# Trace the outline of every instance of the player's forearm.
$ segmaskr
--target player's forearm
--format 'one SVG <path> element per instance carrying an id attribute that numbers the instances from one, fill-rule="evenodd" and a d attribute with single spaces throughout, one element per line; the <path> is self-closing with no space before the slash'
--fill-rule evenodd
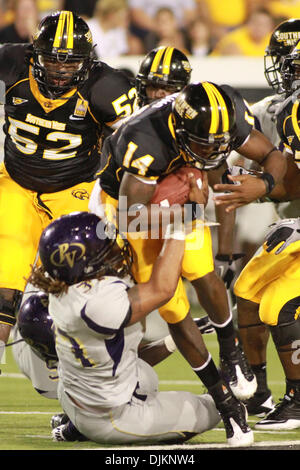
<path id="1" fill-rule="evenodd" d="M 262 168 L 263 167 L 264 172 L 268 173 L 272 175 L 275 183 L 281 183 L 283 180 L 287 170 L 287 165 L 286 160 L 281 152 L 277 150 L 273 150 L 261 163 Z"/>
<path id="2" fill-rule="evenodd" d="M 184 250 L 184 235 L 181 233 L 175 233 L 175 237 L 179 237 L 181 239 L 172 238 L 165 240 L 162 250 L 153 267 L 152 273 L 148 282 L 136 285 L 128 291 L 128 295 L 131 306 L 132 316 L 129 325 L 139 321 L 152 311 L 160 307 L 169 301 L 175 293 L 181 272 L 181 267 Z"/>
<path id="3" fill-rule="evenodd" d="M 218 231 L 218 254 L 224 254 L 231 255 L 233 252 L 234 237 L 235 219 L 235 211 L 229 212 L 231 213 L 227 213 L 224 206 L 215 206 L 216 219 L 219 224 Z"/>

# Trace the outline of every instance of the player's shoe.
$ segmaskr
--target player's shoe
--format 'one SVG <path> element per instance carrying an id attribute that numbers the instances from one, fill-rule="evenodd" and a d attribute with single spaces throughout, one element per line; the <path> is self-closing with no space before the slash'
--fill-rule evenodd
<path id="1" fill-rule="evenodd" d="M 250 366 L 242 349 L 239 344 L 237 344 L 235 350 L 227 356 L 220 356 L 220 365 L 221 373 L 224 379 L 229 385 L 234 395 L 241 400 L 246 400 L 253 396 L 257 388 L 257 380 Z"/>
<path id="2" fill-rule="evenodd" d="M 255 424 L 255 429 L 262 430 L 290 430 L 300 428 L 300 389 L 296 390 L 294 388 L 290 388 L 284 396 L 284 398 L 275 406 L 274 410 L 267 414 L 267 416 Z"/>
<path id="3" fill-rule="evenodd" d="M 217 407 L 220 413 L 225 428 L 227 441 L 228 445 L 234 447 L 243 447 L 250 446 L 254 441 L 254 436 L 253 432 L 247 423 L 247 416 L 248 418 L 247 410 L 244 404 L 238 400 L 233 396 L 229 397 Z"/>
<path id="4" fill-rule="evenodd" d="M 51 424 L 51 428 L 53 429 L 61 425 L 66 424 L 69 420 L 68 416 L 64 413 L 59 413 L 57 414 L 52 416 L 50 423 Z"/>
<path id="5" fill-rule="evenodd" d="M 79 441 L 85 441 L 89 440 L 78 431 L 70 420 L 68 420 L 68 422 L 57 427 L 52 430 L 52 437 L 54 441 L 66 441 L 70 442 Z"/>
<path id="6" fill-rule="evenodd" d="M 215 329 L 211 323 L 208 316 L 207 315 L 200 318 L 194 318 L 194 320 L 198 328 L 202 334 L 209 334 L 215 332 Z"/>
<path id="7" fill-rule="evenodd" d="M 256 392 L 252 397 L 245 401 L 245 403 L 249 415 L 255 415 L 259 417 L 263 417 L 274 409 L 275 405 L 272 395 L 270 390 L 266 390 L 265 392 Z"/>

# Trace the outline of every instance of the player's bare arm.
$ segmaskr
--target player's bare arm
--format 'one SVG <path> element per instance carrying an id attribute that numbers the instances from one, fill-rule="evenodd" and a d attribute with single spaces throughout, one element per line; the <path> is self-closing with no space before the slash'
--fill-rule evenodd
<path id="1" fill-rule="evenodd" d="M 128 296 L 130 301 L 132 314 L 128 326 L 141 320 L 148 314 L 155 309 L 160 307 L 169 301 L 174 295 L 181 272 L 181 267 L 184 250 L 184 239 L 180 240 L 171 238 L 166 240 L 160 255 L 154 265 L 151 277 L 149 281 L 145 283 L 136 285 L 128 290 Z"/>
<path id="2" fill-rule="evenodd" d="M 234 229 L 235 225 L 235 211 L 231 211 L 230 213 L 226 212 L 225 207 L 221 205 L 216 205 L 215 209 L 216 219 L 219 224 L 218 231 L 218 254 L 231 255 L 233 252 Z M 222 166 L 215 170 L 208 171 L 208 182 L 210 187 L 214 190 L 214 186 L 220 182 L 223 174 L 228 167 L 226 161 Z"/>
<path id="3" fill-rule="evenodd" d="M 257 162 L 263 167 L 265 173 L 269 175 L 267 180 L 250 175 L 228 176 L 232 181 L 240 184 L 233 185 L 229 184 L 218 184 L 213 188 L 217 191 L 228 191 L 228 194 L 215 196 L 216 205 L 226 205 L 226 211 L 229 212 L 237 208 L 254 201 L 270 193 L 274 186 L 282 182 L 287 169 L 286 159 L 282 153 L 274 147 L 268 139 L 261 133 L 257 130 L 253 129 L 249 138 L 246 143 L 239 148 L 238 152 L 247 158 Z"/>

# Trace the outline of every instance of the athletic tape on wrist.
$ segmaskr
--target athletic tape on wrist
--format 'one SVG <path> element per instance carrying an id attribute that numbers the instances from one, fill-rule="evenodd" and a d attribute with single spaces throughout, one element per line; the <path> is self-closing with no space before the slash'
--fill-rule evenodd
<path id="1" fill-rule="evenodd" d="M 175 343 L 171 335 L 169 335 L 164 338 L 164 343 L 167 350 L 171 353 L 173 353 L 177 348 Z"/>

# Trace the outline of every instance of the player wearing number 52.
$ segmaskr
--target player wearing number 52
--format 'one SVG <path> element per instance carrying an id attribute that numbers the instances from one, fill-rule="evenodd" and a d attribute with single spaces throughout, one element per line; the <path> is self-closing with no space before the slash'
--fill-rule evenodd
<path id="1" fill-rule="evenodd" d="M 118 121 L 132 113 L 135 100 L 135 90 L 125 75 L 103 63 L 94 61 L 92 36 L 87 25 L 81 18 L 69 11 L 60 11 L 43 19 L 31 44 L 3 44 L 0 49 L 0 78 L 6 86 L 5 120 L 5 160 L 0 170 L 0 254 L 0 344 L 6 342 L 17 313 L 30 269 L 36 258 L 39 238 L 44 228 L 54 219 L 70 212 L 87 210 L 90 192 L 93 186 L 94 174 L 99 166 L 99 153 L 103 128 L 115 127 Z"/>

